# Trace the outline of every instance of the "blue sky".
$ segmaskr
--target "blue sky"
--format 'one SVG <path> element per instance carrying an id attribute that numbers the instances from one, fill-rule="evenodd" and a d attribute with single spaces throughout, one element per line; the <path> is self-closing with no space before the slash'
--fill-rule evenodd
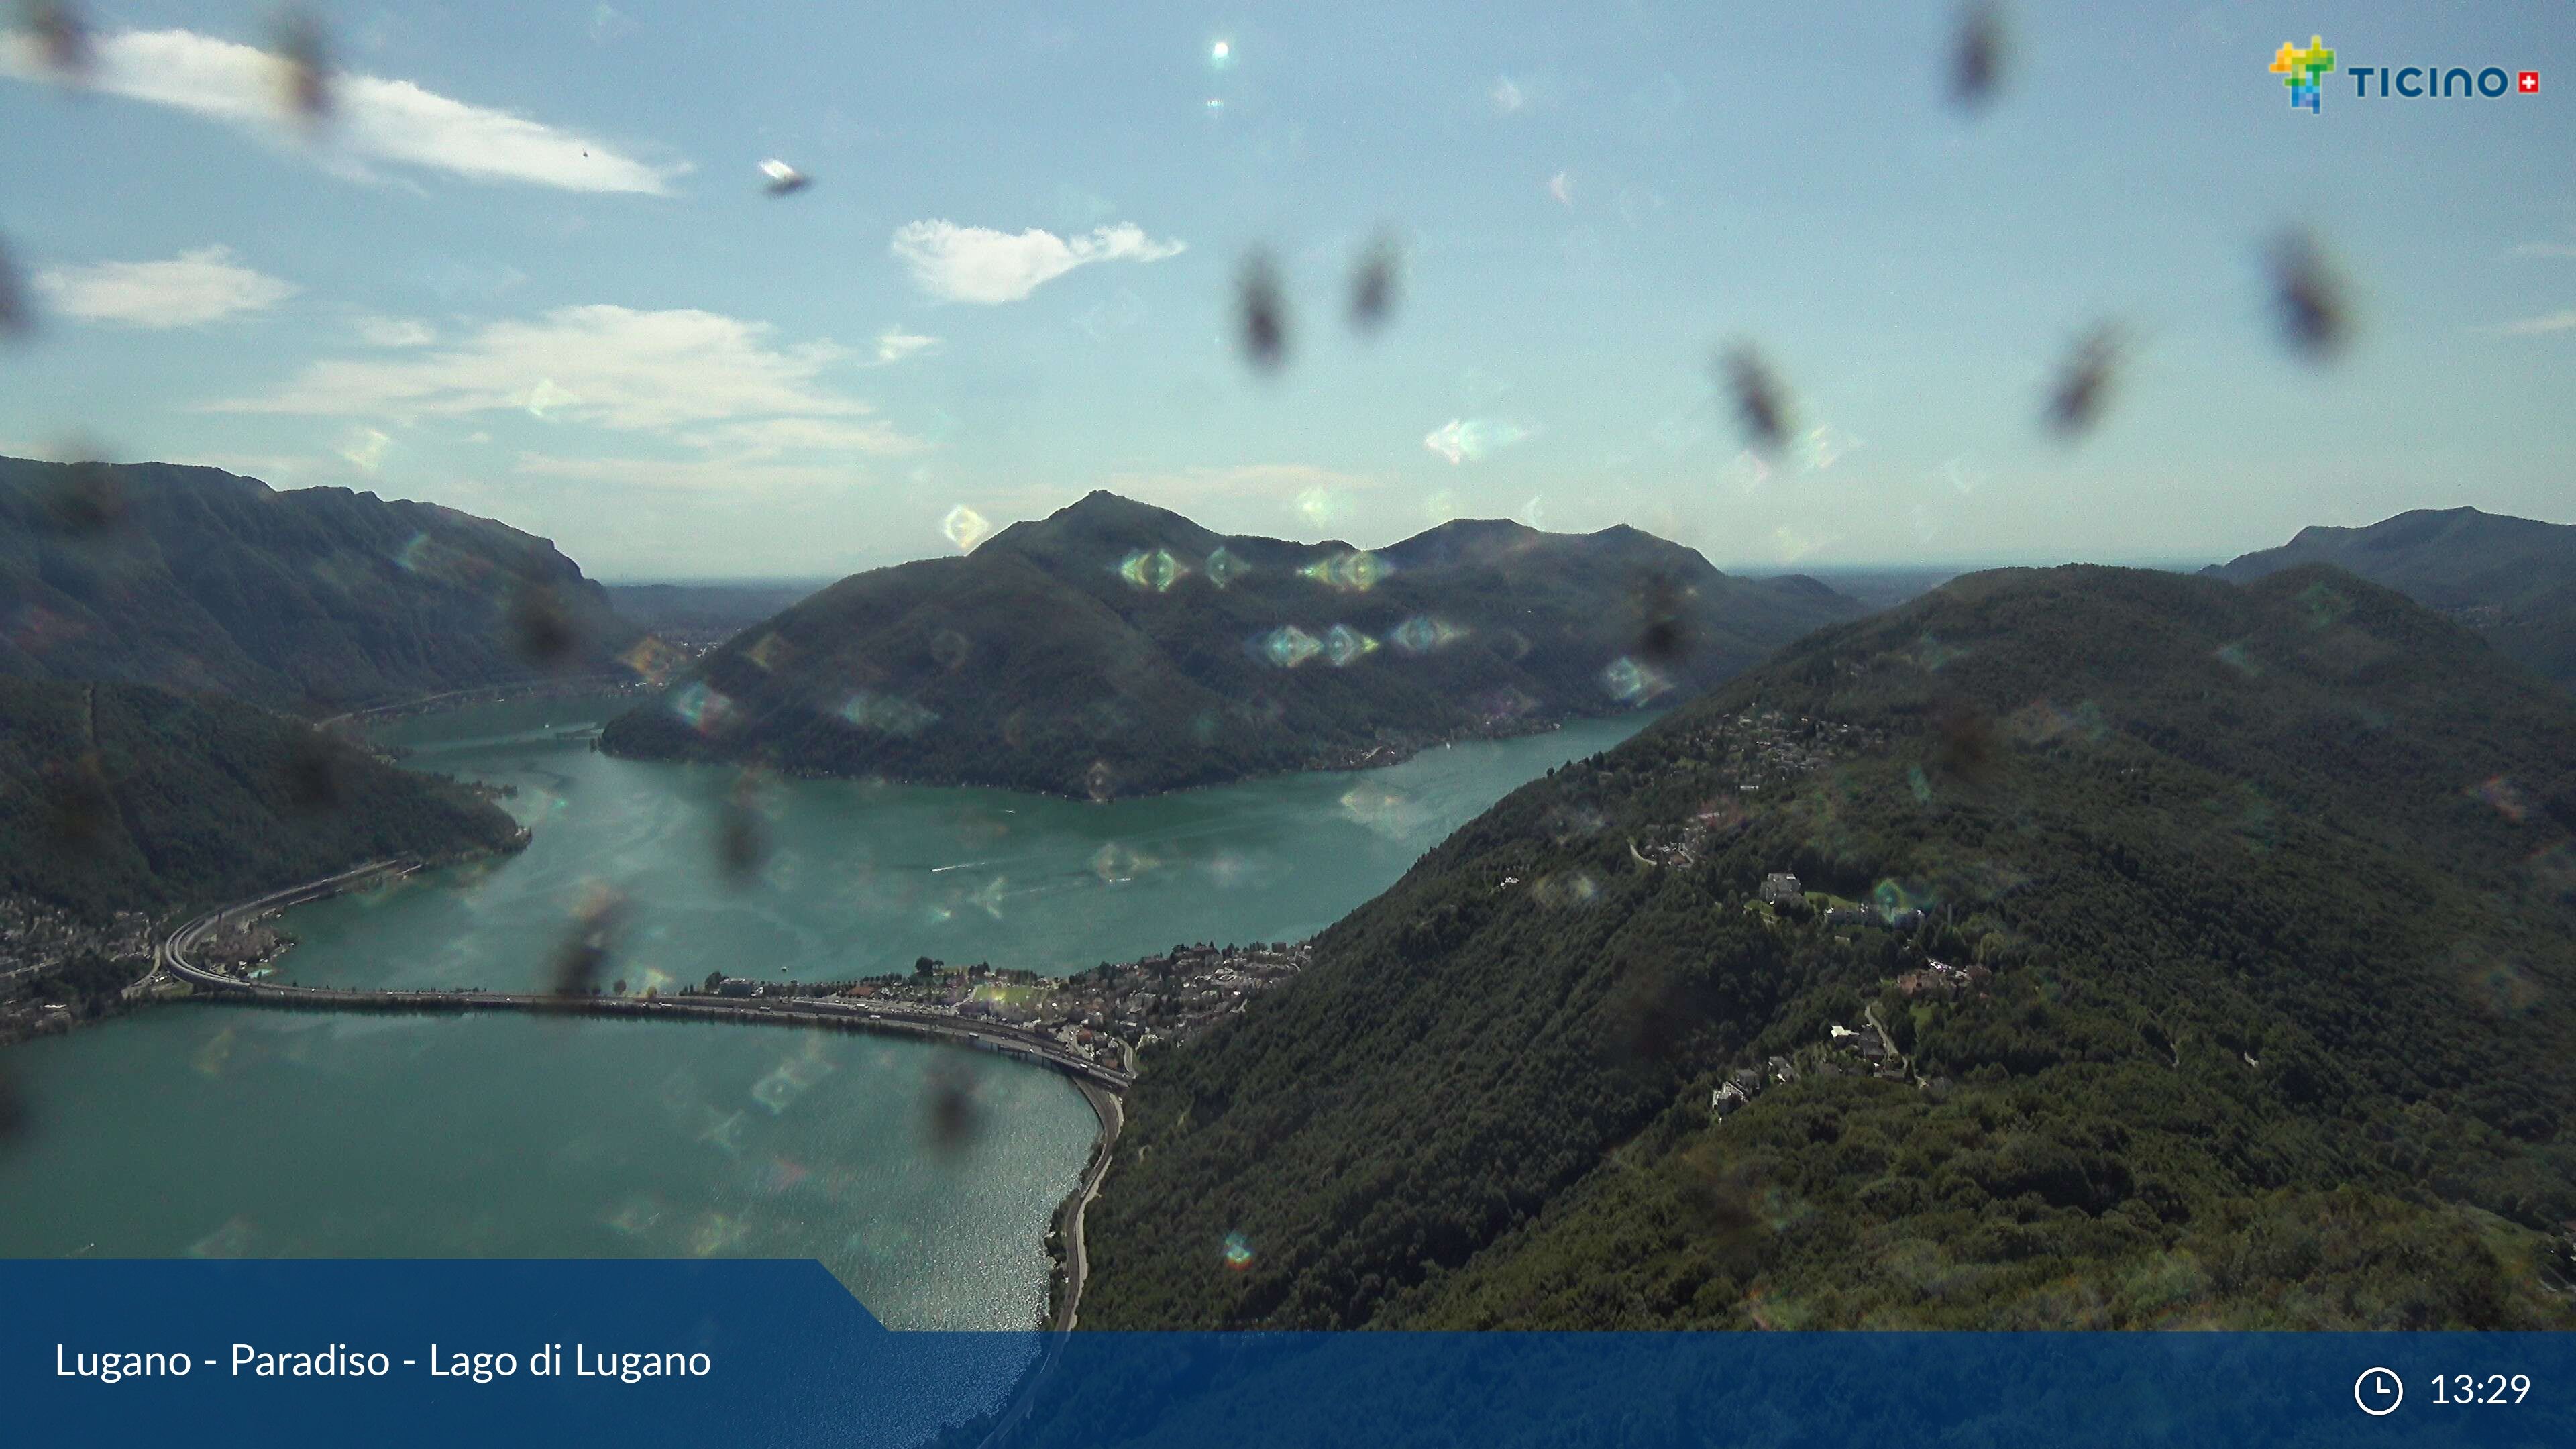
<path id="1" fill-rule="evenodd" d="M 1364 4 L 1037 6 L 666 5 L 626 3 L 317 7 L 341 76 L 335 117 L 310 130 L 273 114 L 261 6 L 90 4 L 96 62 L 82 90 L 53 83 L 23 36 L 0 48 L 0 241 L 23 274 L 40 326 L 0 352 L 0 451 L 212 462 L 288 487 L 331 483 L 455 505 L 550 536 L 598 577 L 832 574 L 949 549 L 970 511 L 994 527 L 1107 486 L 1234 530 L 1382 545 L 1448 516 L 1515 516 L 1560 530 L 1629 522 L 1692 544 L 1724 567 L 2218 557 L 2279 542 L 2300 527 L 2459 504 L 2575 522 L 2576 14 L 2563 4 L 2006 6 L 2012 65 L 1993 105 L 1970 117 L 1943 97 L 1953 6 L 1676 5 Z M 2361 99 L 2336 75 L 2320 116 L 2294 112 L 2266 67 L 2277 44 L 2319 32 L 2352 64 L 2540 70 L 2543 94 L 2468 101 Z M 2358 341 L 2331 367 L 2288 354 L 2267 315 L 2262 244 L 2291 225 L 2311 227 L 2354 286 Z M 1802 437 L 1767 464 L 1744 452 L 1711 360 L 1732 340 L 1755 341 L 1793 393 Z M 2101 425 L 2070 445 L 2038 426 L 2049 378 L 2081 336 L 2108 319 L 2131 340 Z M 1253 247 L 1277 257 L 1289 304 L 1290 359 L 1274 377 L 1247 368 L 1232 341 L 1233 280 Z M 1404 238 L 1407 271 L 1392 325 L 1363 338 L 1344 323 L 1351 261 L 1383 227 Z M 766 197 L 758 164 L 777 156 L 814 178 L 802 194 Z"/>

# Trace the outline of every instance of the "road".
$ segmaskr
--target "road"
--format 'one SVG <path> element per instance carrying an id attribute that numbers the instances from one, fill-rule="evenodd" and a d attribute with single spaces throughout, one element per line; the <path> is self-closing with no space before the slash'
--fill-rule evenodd
<path id="1" fill-rule="evenodd" d="M 1066 1286 L 1053 1327 L 1066 1332 L 1077 1326 L 1079 1298 L 1088 1272 L 1084 1222 L 1089 1204 L 1097 1197 L 1113 1157 L 1115 1144 L 1123 1125 L 1123 1107 L 1119 1096 L 1087 1082 L 1077 1083 L 1097 1114 L 1101 1126 L 1093 1157 L 1083 1178 L 1061 1211 L 1065 1256 Z"/>
<path id="2" fill-rule="evenodd" d="M 329 895 L 375 878 L 416 868 L 407 862 L 381 861 L 198 916 L 171 933 L 156 951 L 156 971 L 189 984 L 194 999 L 312 1010 L 422 1012 L 515 1011 L 649 1019 L 724 1021 L 876 1032 L 989 1051 L 1050 1067 L 1094 1088 L 1118 1094 L 1132 1084 L 1134 1073 L 1096 1062 L 1035 1030 L 1004 1024 L 893 1010 L 860 999 L 801 997 L 736 998 L 694 995 L 648 997 L 442 990 L 360 990 L 297 986 L 229 977 L 192 964 L 188 954 L 219 924 Z"/>

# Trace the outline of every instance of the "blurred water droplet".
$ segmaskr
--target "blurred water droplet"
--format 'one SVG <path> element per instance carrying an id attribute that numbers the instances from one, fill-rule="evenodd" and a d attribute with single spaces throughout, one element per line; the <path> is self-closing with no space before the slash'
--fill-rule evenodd
<path id="1" fill-rule="evenodd" d="M 983 1132 L 984 1116 L 974 1080 L 967 1068 L 941 1053 L 933 1059 L 925 1086 L 924 1136 L 931 1147 L 944 1154 L 954 1154 L 971 1146 Z"/>
<path id="2" fill-rule="evenodd" d="M 521 581 L 513 590 L 507 614 L 513 650 L 524 662 L 551 670 L 570 662 L 582 649 L 581 631 L 555 589 L 549 584 Z"/>
<path id="3" fill-rule="evenodd" d="M 2045 422 L 2055 433 L 2070 440 L 2090 430 L 2098 422 L 2107 404 L 2126 347 L 2117 325 L 2106 322 L 2095 327 L 2081 339 L 2065 361 L 2049 395 L 2045 410 Z"/>
<path id="4" fill-rule="evenodd" d="M 93 459 L 70 463 L 53 480 L 41 500 L 44 522 L 56 532 L 75 538 L 92 538 L 116 531 L 127 523 L 130 511 L 121 473 L 114 465 Z"/>
<path id="5" fill-rule="evenodd" d="M 769 850 L 767 822 L 762 795 L 762 780 L 756 769 L 746 768 L 735 779 L 720 815 L 717 844 L 719 868 L 726 882 L 737 889 L 755 878 Z"/>
<path id="6" fill-rule="evenodd" d="M 1237 301 L 1241 346 L 1247 361 L 1259 371 L 1274 371 L 1284 363 L 1288 344 L 1284 297 L 1275 265 L 1266 251 L 1257 249 L 1247 255 L 1238 278 Z"/>
<path id="7" fill-rule="evenodd" d="M 343 750 L 319 731 L 306 730 L 295 733 L 288 743 L 288 754 L 282 765 L 280 783 L 289 809 L 300 814 L 315 814 L 337 809 L 343 802 Z"/>
<path id="8" fill-rule="evenodd" d="M 1392 230 L 1381 230 L 1365 249 L 1355 265 L 1352 283 L 1351 314 L 1354 326 L 1363 331 L 1373 331 L 1388 321 L 1399 298 L 1404 257 L 1401 245 Z"/>
<path id="9" fill-rule="evenodd" d="M 1760 452 L 1777 453 L 1791 434 L 1793 410 L 1783 386 L 1759 351 L 1749 342 L 1732 346 L 1721 358 L 1720 369 L 1748 446 Z"/>
<path id="10" fill-rule="evenodd" d="M 0 339 L 15 338 L 33 330 L 34 321 L 33 310 L 5 240 L 0 240 Z"/>
<path id="11" fill-rule="evenodd" d="M 289 10 L 277 21 L 275 54 L 282 103 L 291 116 L 311 126 L 330 119 L 335 107 L 335 78 L 327 39 L 319 22 L 305 11 Z"/>
<path id="12" fill-rule="evenodd" d="M 629 913 L 625 897 L 613 888 L 595 883 L 588 887 L 576 908 L 572 926 L 554 955 L 548 987 L 557 995 L 594 995 L 612 962 Z"/>
<path id="13" fill-rule="evenodd" d="M 2330 361 L 2348 345 L 2355 326 L 2348 285 L 2312 235 L 2292 230 L 2275 239 L 2267 254 L 2275 306 L 2285 341 L 2297 352 L 2315 361 Z"/>
<path id="14" fill-rule="evenodd" d="M 24 0 L 19 7 L 23 30 L 36 42 L 40 63 L 57 77 L 71 83 L 84 83 L 90 76 L 94 60 L 89 27 L 75 7 L 61 0 Z"/>
<path id="15" fill-rule="evenodd" d="M 1983 108 L 1999 90 L 2008 58 L 2006 28 L 1999 5 L 1992 3 L 1971 3 L 1961 11 L 1954 40 L 1950 81 L 1952 101 L 1971 113 Z"/>

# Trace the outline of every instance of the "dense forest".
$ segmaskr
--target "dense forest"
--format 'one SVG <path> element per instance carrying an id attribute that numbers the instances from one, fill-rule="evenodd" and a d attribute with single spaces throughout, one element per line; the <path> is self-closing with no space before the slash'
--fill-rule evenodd
<path id="1" fill-rule="evenodd" d="M 1302 979 L 1189 1045 L 1148 1047 L 1105 1192 L 1092 1208 L 1083 1327 L 2571 1327 L 2576 1180 L 2576 709 L 2469 630 L 2349 573 L 2310 564 L 2248 583 L 2095 567 L 1975 573 L 1889 613 L 1824 629 L 1612 750 L 1523 787 L 1424 857 L 1401 882 L 1324 933 Z"/>
<path id="2" fill-rule="evenodd" d="M 2498 650 L 2564 685 L 2576 688 L 2576 526 L 2499 515 L 2465 508 L 2408 511 L 2364 528 L 2308 527 L 2282 547 L 2244 555 L 2206 571 L 2239 583 L 2304 563 L 2331 563 L 2398 591 L 2487 634 Z"/>
<path id="3" fill-rule="evenodd" d="M 763 759 L 791 771 L 1003 786 L 1093 799 L 1150 793 L 1271 772 L 1385 762 L 1438 740 L 1519 732 L 1572 716 L 1605 714 L 1692 692 L 1729 677 L 1810 628 L 1860 613 L 1859 605 L 1808 578 L 1731 579 L 1692 551 L 1622 526 L 1587 536 L 1550 535 L 1504 521 L 1455 521 L 1376 552 L 1213 533 L 1176 514 L 1097 492 L 1045 520 L 1008 527 L 965 557 L 915 562 L 853 576 L 735 637 L 667 696 L 610 724 L 603 747 L 645 758 Z"/>
<path id="4" fill-rule="evenodd" d="M 610 609 L 605 594 L 547 541 L 453 509 L 325 487 L 286 492 L 212 468 L 157 464 L 58 464 L 0 457 L 0 676 L 110 680 L 232 695 L 274 709 L 315 715 L 559 672 L 604 671 L 639 635 Z"/>
<path id="5" fill-rule="evenodd" d="M 219 697 L 193 701 L 147 686 L 0 679 L 0 897 L 26 897 L 96 920 L 118 911 L 154 911 L 244 898 L 373 859 L 398 856 L 434 859 L 514 847 L 521 835 L 506 811 L 455 783 L 395 767 L 308 725 Z"/>

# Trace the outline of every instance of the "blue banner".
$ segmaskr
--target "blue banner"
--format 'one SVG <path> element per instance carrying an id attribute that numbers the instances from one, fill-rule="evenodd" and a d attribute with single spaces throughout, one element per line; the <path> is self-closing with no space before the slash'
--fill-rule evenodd
<path id="1" fill-rule="evenodd" d="M 1049 1334 L 888 1332 L 813 1262 L 15 1262 L 0 1265 L 0 1440 L 14 1444 L 560 1444 L 1193 1446 L 1673 1446 L 2544 1445 L 2576 1444 L 2576 1336 L 2539 1334 Z"/>

